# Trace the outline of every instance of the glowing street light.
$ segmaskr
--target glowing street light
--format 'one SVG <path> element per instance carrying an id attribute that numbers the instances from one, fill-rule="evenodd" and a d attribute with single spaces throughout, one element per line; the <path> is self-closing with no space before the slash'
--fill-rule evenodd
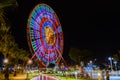
<path id="1" fill-rule="evenodd" d="M 30 59 L 29 59 L 27 63 L 27 65 L 31 65 L 33 61 Z M 27 80 L 29 76 L 29 71 L 27 71 Z M 29 67 L 30 69 L 30 66 Z"/>
<path id="2" fill-rule="evenodd" d="M 114 59 L 112 57 L 108 57 L 108 59 L 110 62 L 111 67 L 111 71 L 113 71 L 112 60 Z"/>
<path id="3" fill-rule="evenodd" d="M 98 74 L 98 80 L 101 80 L 100 76 L 102 75 L 99 73 Z"/>
<path id="4" fill-rule="evenodd" d="M 32 59 L 28 60 L 28 65 L 32 64 L 32 60 L 30 60 Z"/>
<path id="5" fill-rule="evenodd" d="M 8 63 L 8 59 L 6 58 L 2 61 L 6 64 Z"/>
<path id="6" fill-rule="evenodd" d="M 5 58 L 3 61 L 3 62 L 5 65 L 6 69 L 5 70 L 5 75 L 4 73 L 5 77 L 5 80 L 9 80 L 9 76 L 8 69 L 8 58 Z"/>

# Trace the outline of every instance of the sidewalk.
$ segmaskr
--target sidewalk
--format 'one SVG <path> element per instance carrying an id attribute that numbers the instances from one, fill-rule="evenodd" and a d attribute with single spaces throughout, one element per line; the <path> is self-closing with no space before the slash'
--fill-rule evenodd
<path id="1" fill-rule="evenodd" d="M 18 74 L 15 76 L 12 75 L 14 74 L 9 74 L 9 80 L 26 80 L 27 76 L 26 74 Z M 4 80 L 4 74 L 0 74 L 0 80 Z"/>
<path id="2" fill-rule="evenodd" d="M 12 75 L 8 78 L 11 80 L 26 80 L 27 76 L 26 74 L 17 74 L 17 76 L 14 76 Z"/>

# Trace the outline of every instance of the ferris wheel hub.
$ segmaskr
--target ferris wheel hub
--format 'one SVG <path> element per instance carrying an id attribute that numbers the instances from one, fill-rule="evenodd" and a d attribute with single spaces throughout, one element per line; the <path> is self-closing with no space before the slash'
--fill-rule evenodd
<path id="1" fill-rule="evenodd" d="M 53 45 L 55 42 L 55 36 L 54 32 L 51 28 L 47 26 L 46 28 L 45 26 L 45 33 L 46 41 L 48 45 Z"/>

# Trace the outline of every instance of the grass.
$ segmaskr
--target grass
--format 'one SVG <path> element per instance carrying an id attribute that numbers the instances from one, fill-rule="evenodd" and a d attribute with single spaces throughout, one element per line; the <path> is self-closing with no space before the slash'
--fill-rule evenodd
<path id="1" fill-rule="evenodd" d="M 61 80 L 91 80 L 89 79 L 79 78 L 75 79 L 75 77 L 71 77 L 61 76 L 53 74 L 45 74 L 43 75 L 52 76 Z M 37 73 L 32 74 L 34 73 L 30 74 L 29 75 L 29 76 L 27 80 L 29 80 L 33 78 L 34 77 L 39 76 L 39 74 Z"/>
<path id="2" fill-rule="evenodd" d="M 28 75 L 28 79 L 26 80 L 29 80 L 37 76 L 39 76 L 39 74 L 37 73 L 33 73 Z"/>

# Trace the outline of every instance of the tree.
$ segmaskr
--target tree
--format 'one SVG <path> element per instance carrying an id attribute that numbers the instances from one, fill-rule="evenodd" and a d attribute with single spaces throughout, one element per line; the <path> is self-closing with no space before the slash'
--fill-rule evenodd
<path id="1" fill-rule="evenodd" d="M 93 59 L 93 53 L 88 50 L 83 50 L 82 49 L 81 54 L 80 58 L 81 56 L 80 60 L 86 62 L 88 62 Z"/>
<path id="2" fill-rule="evenodd" d="M 117 62 L 119 61 L 119 56 L 116 54 L 114 54 L 113 57 L 114 61 L 118 61 Z"/>
<path id="3" fill-rule="evenodd" d="M 71 59 L 72 60 L 77 63 L 79 63 L 80 59 L 79 61 L 79 56 L 81 55 L 79 55 L 81 51 L 79 49 L 75 48 L 70 48 L 69 55 L 69 56 Z"/>
<path id="4" fill-rule="evenodd" d="M 14 42 L 15 44 L 14 39 L 10 32 L 10 24 L 9 26 L 7 22 L 9 22 L 5 20 L 7 20 L 5 16 L 4 10 L 6 7 L 10 7 L 18 4 L 15 3 L 17 3 L 16 0 L 1 0 L 0 3 L 0 53 L 1 51 L 2 55 L 3 53 L 6 58 L 7 54 L 9 54 L 9 53 L 12 48 L 10 47 L 14 46 Z"/>
<path id="5" fill-rule="evenodd" d="M 11 60 L 12 63 L 10 63 L 14 66 L 15 72 L 19 64 L 21 65 L 22 69 L 25 69 L 23 68 L 27 65 L 25 65 L 29 59 L 29 55 L 27 51 L 23 49 L 20 49 L 17 45 L 16 48 L 13 49 L 15 49 L 13 55 L 12 59 Z M 22 62 L 22 63 L 21 64 L 21 62 Z M 16 76 L 16 73 L 15 74 Z"/>
<path id="6" fill-rule="evenodd" d="M 0 0 L 0 9 L 1 9 L 12 6 L 18 6 L 17 1 L 15 0 Z"/>
<path id="7" fill-rule="evenodd" d="M 16 0 L 4 0 L 0 1 L 0 54 L 1 52 L 4 56 L 5 57 L 9 58 L 9 64 L 11 64 L 18 65 L 19 61 L 19 60 L 26 61 L 29 57 L 29 55 L 28 55 L 26 50 L 22 49 L 19 48 L 17 42 L 16 44 L 15 40 L 10 31 L 11 26 L 12 25 L 8 24 L 8 19 L 6 19 L 5 11 L 4 11 L 6 8 L 8 9 L 12 9 L 14 7 L 18 6 L 17 5 L 17 4 Z M 12 5 L 12 8 L 9 8 L 6 7 L 11 7 Z"/>
<path id="8" fill-rule="evenodd" d="M 23 62 L 22 65 L 23 66 L 25 66 L 28 60 L 29 60 L 29 56 L 30 56 L 29 52 L 27 52 L 27 51 L 23 49 L 19 49 L 20 51 L 19 55 L 19 59 Z"/>
<path id="9" fill-rule="evenodd" d="M 118 55 L 118 59 L 120 62 L 120 50 L 118 50 L 117 57 Z"/>
<path id="10" fill-rule="evenodd" d="M 90 51 L 86 50 L 80 50 L 77 48 L 71 48 L 69 52 L 69 57 L 74 61 L 77 63 L 80 63 L 82 61 L 85 63 L 91 60 L 92 60 L 93 56 L 93 55 Z"/>
<path id="11" fill-rule="evenodd" d="M 9 54 L 11 57 L 14 51 L 13 49 L 16 48 L 17 43 L 16 45 L 14 38 L 11 34 L 10 29 L 10 25 L 5 25 L 8 23 L 6 23 L 4 18 L 2 17 L 2 13 L 0 16 L 0 20 L 1 24 L 0 29 L 1 34 L 0 35 L 0 52 L 5 56 L 3 57 L 8 57 Z"/>

